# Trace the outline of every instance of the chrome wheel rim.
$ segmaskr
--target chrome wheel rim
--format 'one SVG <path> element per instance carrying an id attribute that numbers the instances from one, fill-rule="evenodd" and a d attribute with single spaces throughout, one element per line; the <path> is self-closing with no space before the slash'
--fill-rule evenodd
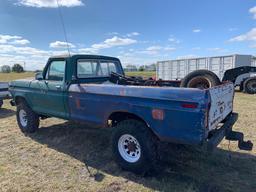
<path id="1" fill-rule="evenodd" d="M 139 143 L 136 138 L 129 134 L 125 134 L 120 137 L 118 143 L 118 150 L 122 158 L 126 161 L 130 163 L 134 163 L 138 161 L 140 159 L 141 155 L 141 148 Z"/>
<path id="2" fill-rule="evenodd" d="M 19 112 L 19 119 L 22 126 L 25 127 L 27 126 L 27 112 L 26 114 L 25 110 L 21 109 Z"/>

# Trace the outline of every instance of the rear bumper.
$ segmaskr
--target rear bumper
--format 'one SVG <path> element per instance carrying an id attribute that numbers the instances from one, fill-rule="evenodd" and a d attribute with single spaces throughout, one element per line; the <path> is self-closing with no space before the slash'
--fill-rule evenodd
<path id="1" fill-rule="evenodd" d="M 220 128 L 212 133 L 211 137 L 207 140 L 207 150 L 210 151 L 211 151 L 219 145 L 219 143 L 223 140 L 224 136 L 227 140 L 238 141 L 238 145 L 239 149 L 244 150 L 252 150 L 253 146 L 252 142 L 250 141 L 246 141 L 246 142 L 242 139 L 244 139 L 243 133 L 234 131 L 232 131 L 232 128 L 235 123 L 238 119 L 238 114 L 236 113 L 232 113 L 225 119 L 224 123 L 221 128 Z"/>

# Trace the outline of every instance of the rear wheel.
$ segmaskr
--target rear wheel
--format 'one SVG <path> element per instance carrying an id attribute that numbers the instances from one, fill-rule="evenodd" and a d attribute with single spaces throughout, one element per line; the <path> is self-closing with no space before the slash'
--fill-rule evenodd
<path id="1" fill-rule="evenodd" d="M 113 153 L 116 161 L 120 167 L 126 170 L 133 172 L 137 174 L 144 174 L 155 168 L 155 163 L 157 159 L 157 154 L 156 139 L 147 126 L 142 122 L 135 120 L 125 120 L 119 123 L 118 123 L 113 132 L 112 147 Z"/>
<path id="2" fill-rule="evenodd" d="M 250 94 L 256 94 L 256 77 L 251 77 L 244 81 L 243 85 L 244 89 L 244 92 Z"/>
<path id="3" fill-rule="evenodd" d="M 39 126 L 39 116 L 34 112 L 32 110 L 27 104 L 24 100 L 23 102 L 21 102 L 17 105 L 17 109 L 16 116 L 19 127 L 22 132 L 27 133 L 31 133 L 36 132 Z"/>
<path id="4" fill-rule="evenodd" d="M 221 84 L 221 83 L 217 75 L 214 73 L 210 71 L 206 70 L 197 70 L 190 73 L 186 76 L 184 78 L 181 82 L 180 88 L 181 87 L 185 87 L 194 88 L 205 89 L 216 86 Z"/>

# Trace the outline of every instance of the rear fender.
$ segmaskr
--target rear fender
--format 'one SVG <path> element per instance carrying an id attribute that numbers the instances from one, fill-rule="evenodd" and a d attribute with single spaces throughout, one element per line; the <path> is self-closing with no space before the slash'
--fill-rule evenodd
<path id="1" fill-rule="evenodd" d="M 222 81 L 230 81 L 234 83 L 235 83 L 236 80 L 238 76 L 243 75 L 241 74 L 252 73 L 256 73 L 256 67 L 246 66 L 242 67 L 238 67 L 233 69 L 226 70 L 223 77 Z"/>

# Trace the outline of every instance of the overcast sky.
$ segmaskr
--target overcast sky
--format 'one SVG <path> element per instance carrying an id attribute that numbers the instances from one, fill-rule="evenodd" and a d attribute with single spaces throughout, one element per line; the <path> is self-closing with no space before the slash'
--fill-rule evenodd
<path id="1" fill-rule="evenodd" d="M 206 56 L 235 54 L 255 54 L 256 50 L 256 2 L 252 0 L 157 0 L 59 0 L 66 28 L 69 45 L 72 53 L 99 54 L 119 57 L 123 64 L 134 64 L 138 65 L 154 63 L 159 60 L 171 59 L 185 57 Z M 27 69 L 41 69 L 49 56 L 59 54 L 67 53 L 66 44 L 57 6 L 56 0 L 5 0 L 0 2 L 0 65 L 26 62 Z"/>

